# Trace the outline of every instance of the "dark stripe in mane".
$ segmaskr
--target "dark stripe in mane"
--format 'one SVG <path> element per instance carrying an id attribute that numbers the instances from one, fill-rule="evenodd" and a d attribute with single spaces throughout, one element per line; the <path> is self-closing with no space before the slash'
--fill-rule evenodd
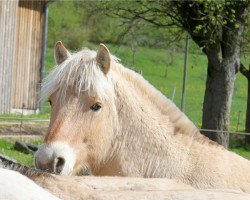
<path id="1" fill-rule="evenodd" d="M 31 168 L 27 166 L 16 162 L 2 155 L 0 155 L 0 167 L 2 168 L 11 170 L 16 171 L 27 177 L 32 179 L 40 176 L 47 177 L 52 177 L 50 173 L 44 172 L 40 170 L 33 168 Z"/>

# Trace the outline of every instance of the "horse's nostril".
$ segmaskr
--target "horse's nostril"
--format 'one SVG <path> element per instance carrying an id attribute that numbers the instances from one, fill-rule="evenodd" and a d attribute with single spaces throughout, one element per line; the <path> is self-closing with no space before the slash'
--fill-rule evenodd
<path id="1" fill-rule="evenodd" d="M 55 173 L 60 174 L 63 169 L 63 168 L 65 164 L 65 159 L 61 157 L 57 157 L 54 162 L 54 172 L 57 172 Z"/>

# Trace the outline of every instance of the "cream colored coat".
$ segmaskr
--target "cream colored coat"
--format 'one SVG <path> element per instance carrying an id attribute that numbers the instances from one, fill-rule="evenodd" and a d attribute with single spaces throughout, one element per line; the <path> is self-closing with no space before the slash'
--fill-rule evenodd
<path id="1" fill-rule="evenodd" d="M 63 200 L 87 200 L 91 199 L 100 200 L 108 200 L 112 199 L 127 200 L 164 200 L 212 200 L 250 200 L 250 194 L 249 194 L 234 190 L 217 189 L 209 190 L 197 190 L 178 181 L 164 178 L 160 179 L 152 178 L 153 179 L 120 177 L 84 177 L 62 176 L 38 173 L 33 170 L 29 170 L 25 172 L 33 181 L 20 174 L 17 172 L 11 170 L 0 168 L 0 178 L 1 182 L 0 193 L 0 200 L 25 200 L 29 199 L 44 200 L 59 200 L 59 198 Z M 17 171 L 21 168 L 16 168 Z"/>

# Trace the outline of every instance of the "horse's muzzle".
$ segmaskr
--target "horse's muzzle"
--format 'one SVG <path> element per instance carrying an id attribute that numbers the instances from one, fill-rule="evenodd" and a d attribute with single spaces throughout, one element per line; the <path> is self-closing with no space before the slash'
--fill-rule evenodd
<path id="1" fill-rule="evenodd" d="M 42 163 L 38 160 L 35 157 L 35 166 L 36 168 L 41 170 L 44 171 L 52 173 L 61 174 L 61 173 L 63 170 L 65 163 L 65 159 L 61 157 L 57 157 L 46 163 Z"/>
<path id="2" fill-rule="evenodd" d="M 38 150 L 35 155 L 35 167 L 40 170 L 52 173 L 60 174 L 65 175 L 69 175 L 72 173 L 75 161 L 75 156 L 73 150 L 67 145 L 63 143 L 60 143 L 56 142 L 58 143 L 45 144 L 41 146 Z"/>

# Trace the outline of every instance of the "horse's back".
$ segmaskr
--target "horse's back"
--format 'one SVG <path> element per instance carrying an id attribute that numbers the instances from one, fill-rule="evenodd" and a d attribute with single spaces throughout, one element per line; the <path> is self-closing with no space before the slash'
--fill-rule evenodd
<path id="1" fill-rule="evenodd" d="M 125 200 L 138 199 L 153 200 L 157 199 L 172 200 L 172 199 L 179 200 L 187 200 L 185 199 L 194 200 L 250 200 L 250 194 L 248 194 L 238 190 L 222 189 L 198 190 L 177 180 L 164 178 L 144 178 L 122 177 L 101 177 L 87 176 L 83 177 L 67 176 L 61 176 L 53 175 L 53 179 L 44 179 L 38 184 L 52 192 L 54 194 L 60 194 L 62 198 L 66 200 L 75 199 L 86 199 L 105 200 L 114 199 Z"/>
<path id="2" fill-rule="evenodd" d="M 189 186 L 178 181 L 167 179 L 153 179 L 114 177 L 83 177 L 61 176 L 53 175 L 53 178 L 45 178 L 41 175 L 36 177 L 34 181 L 51 192 L 61 197 L 66 200 L 75 199 L 94 199 L 98 200 L 119 199 L 123 200 L 138 199 L 153 200 L 157 199 L 172 200 L 170 199 L 183 200 L 187 199 L 194 200 L 250 200 L 250 194 L 235 190 L 220 190 L 216 189 L 210 190 L 197 190 Z M 39 200 L 42 199 L 55 200 L 59 199 L 37 185 L 31 180 L 22 175 L 17 172 L 0 168 L 0 178 L 1 182 L 0 193 L 0 199 L 8 200 L 33 199 Z"/>
<path id="3" fill-rule="evenodd" d="M 60 199 L 56 197 L 48 192 L 26 177 L 15 171 L 10 170 L 6 169 L 0 168 L 0 181 L 1 179 L 0 188 L 0 199 L 7 200 L 25 200 L 29 199 L 44 200 L 44 199 L 49 200 L 58 200 Z"/>

